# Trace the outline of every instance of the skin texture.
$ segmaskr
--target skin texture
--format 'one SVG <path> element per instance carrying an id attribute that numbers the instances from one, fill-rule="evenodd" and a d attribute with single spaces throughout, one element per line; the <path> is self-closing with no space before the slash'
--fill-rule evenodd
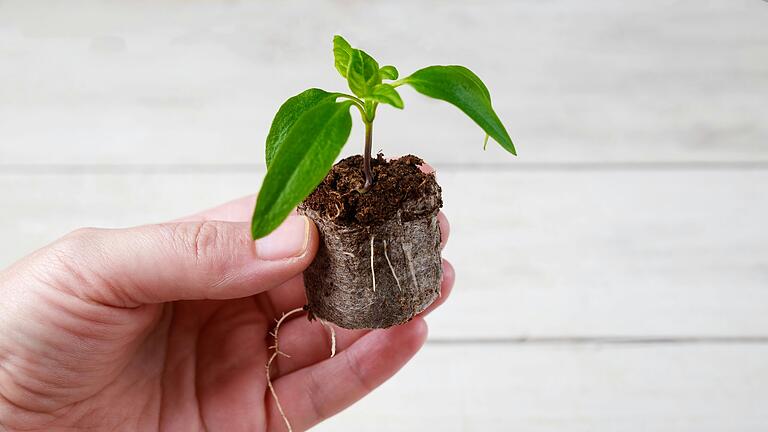
<path id="1" fill-rule="evenodd" d="M 255 199 L 252 195 L 174 222 L 119 230 L 81 229 L 38 251 L 0 273 L 0 431 L 48 430 L 284 431 L 285 426 L 267 389 L 264 368 L 273 341 L 268 334 L 278 316 L 305 303 L 301 272 L 311 263 L 319 240 L 313 224 L 296 215 L 269 237 L 272 245 L 250 241 L 248 223 Z M 386 330 L 337 330 L 337 355 L 329 360 L 330 344 L 328 330 L 299 313 L 280 327 L 280 348 L 292 358 L 280 357 L 272 369 L 273 383 L 295 431 L 305 430 L 357 401 L 394 374 L 421 348 L 428 331 L 422 316 L 447 299 L 455 277 L 451 266 L 445 262 L 441 298 L 424 313 L 407 324 Z M 444 244 L 449 226 L 440 214 Z"/>

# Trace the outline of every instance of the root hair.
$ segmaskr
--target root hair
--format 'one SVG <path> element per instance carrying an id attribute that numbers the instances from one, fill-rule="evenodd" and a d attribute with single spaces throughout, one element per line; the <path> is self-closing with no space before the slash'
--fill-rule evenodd
<path id="1" fill-rule="evenodd" d="M 336 353 L 336 334 L 335 330 L 332 325 L 328 322 L 324 320 L 320 319 L 320 323 L 328 329 L 330 333 L 331 343 L 330 354 L 330 358 L 334 357 Z"/>
<path id="2" fill-rule="evenodd" d="M 292 427 L 283 409 L 271 380 L 271 366 L 279 354 L 289 358 L 291 356 L 281 351 L 280 352 L 278 333 L 281 325 L 285 319 L 294 314 L 304 311 L 303 307 L 292 310 L 282 315 L 275 325 L 274 331 L 270 333 L 274 338 L 274 345 L 269 348 L 275 349 L 274 350 L 266 365 L 266 376 L 267 384 L 281 416 L 287 428 L 288 432 L 292 432 Z"/>
<path id="3" fill-rule="evenodd" d="M 411 252 L 411 245 L 409 244 L 407 248 L 403 244 L 403 251 L 406 257 L 407 262 L 414 285 L 415 289 L 418 290 L 419 288 L 418 281 L 414 267 Z"/>
<path id="4" fill-rule="evenodd" d="M 375 235 L 371 235 L 370 246 L 370 264 L 372 279 L 372 287 L 374 293 L 376 290 L 376 282 L 374 266 L 374 243 Z"/>
<path id="5" fill-rule="evenodd" d="M 271 379 L 271 366 L 279 354 L 290 359 L 290 355 L 280 351 L 278 333 L 281 325 L 291 315 L 304 311 L 305 307 L 301 307 L 292 310 L 282 315 L 276 322 L 275 328 L 270 334 L 274 339 L 274 345 L 270 346 L 269 349 L 275 349 L 266 364 L 266 378 L 268 387 L 274 400 L 280 414 L 287 428 L 288 432 L 293 432 L 292 427 L 286 415 L 277 395 Z M 335 330 L 331 324 L 322 319 L 318 321 L 323 325 L 330 330 L 331 348 L 330 358 L 334 357 L 336 353 L 336 334 Z"/>
<path id="6" fill-rule="evenodd" d="M 387 249 L 387 241 L 385 240 L 383 241 L 384 249 L 384 254 L 387 262 L 394 278 L 400 291 L 402 292 L 402 287 L 390 260 L 388 256 Z"/>

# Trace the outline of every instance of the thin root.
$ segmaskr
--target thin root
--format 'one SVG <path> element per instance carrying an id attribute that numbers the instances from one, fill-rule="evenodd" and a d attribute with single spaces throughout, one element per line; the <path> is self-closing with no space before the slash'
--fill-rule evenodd
<path id="1" fill-rule="evenodd" d="M 304 311 L 304 308 L 297 308 L 286 313 L 278 320 L 275 326 L 274 331 L 270 333 L 274 338 L 274 345 L 269 348 L 274 350 L 273 354 L 270 357 L 266 365 L 266 380 L 271 393 L 282 418 L 287 428 L 288 432 L 292 432 L 291 424 L 285 414 L 275 390 L 272 384 L 270 371 L 271 369 L 271 365 L 278 355 L 282 355 L 289 358 L 289 355 L 280 351 L 279 346 L 278 332 L 281 325 L 285 319 L 294 314 Z"/>
<path id="2" fill-rule="evenodd" d="M 407 262 L 414 285 L 417 291 L 419 289 L 418 282 L 413 264 L 413 261 L 410 250 L 410 245 L 408 245 L 408 248 L 403 247 L 403 252 L 405 253 Z"/>
<path id="3" fill-rule="evenodd" d="M 383 241 L 384 249 L 384 254 L 387 262 L 394 278 L 400 291 L 402 291 L 402 288 L 398 277 L 397 276 L 390 260 L 387 253 L 387 244 L 386 240 Z"/>
<path id="4" fill-rule="evenodd" d="M 330 358 L 334 357 L 336 353 L 336 334 L 335 330 L 331 324 L 323 320 L 320 320 L 321 324 L 325 326 L 330 332 L 331 340 L 331 351 Z"/>
<path id="5" fill-rule="evenodd" d="M 341 213 L 341 207 L 334 203 L 334 205 L 336 209 L 336 213 L 335 215 L 331 217 L 331 219 L 335 219 L 339 217 Z"/>
<path id="6" fill-rule="evenodd" d="M 375 236 L 373 235 L 371 236 L 370 245 L 371 252 L 370 255 L 370 263 L 372 279 L 372 287 L 374 293 L 376 290 L 376 282 L 374 266 L 374 242 Z"/>

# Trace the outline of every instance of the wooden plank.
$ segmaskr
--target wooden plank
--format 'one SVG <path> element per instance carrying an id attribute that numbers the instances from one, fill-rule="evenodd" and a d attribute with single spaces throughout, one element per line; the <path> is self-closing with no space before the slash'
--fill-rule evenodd
<path id="1" fill-rule="evenodd" d="M 485 335 L 630 334 L 765 334 L 768 293 L 768 230 L 761 228 L 768 215 L 765 186 L 768 179 L 766 171 L 676 172 L 646 172 L 496 173 L 488 174 L 462 173 L 441 176 L 448 216 L 454 221 L 453 235 L 462 239 L 445 252 L 459 268 L 457 295 L 440 316 L 440 326 L 450 326 L 454 334 L 474 334 L 479 327 Z M 458 315 L 473 320 L 472 324 L 454 320 Z M 504 315 L 502 326 L 498 315 Z"/>
<path id="2" fill-rule="evenodd" d="M 768 215 L 765 187 L 768 181 L 767 170 L 615 171 L 605 170 L 589 171 L 493 172 L 444 171 L 437 169 L 444 192 L 445 210 L 452 222 L 452 239 L 444 255 L 454 263 L 458 276 L 452 300 L 433 315 L 433 335 L 444 339 L 570 336 L 765 336 L 768 325 L 768 231 L 763 228 Z M 79 226 L 126 226 L 170 219 L 254 191 L 262 174 L 213 173 L 154 173 L 71 175 L 0 175 L 3 209 L 0 213 L 0 267 L 29 251 Z"/>
<path id="3" fill-rule="evenodd" d="M 768 161 L 768 40 L 764 1 L 742 0 L 696 4 L 663 0 L 609 4 L 603 1 L 510 2 L 486 0 L 471 3 L 403 0 L 370 5 L 320 1 L 302 5 L 300 12 L 291 3 L 209 2 L 70 2 L 66 7 L 46 2 L 4 1 L 0 7 L 0 119 L 0 164 L 182 163 L 262 163 L 263 139 L 276 108 L 285 98 L 312 85 L 341 90 L 346 88 L 331 66 L 329 44 L 332 33 L 341 32 L 386 63 L 394 62 L 405 74 L 427 64 L 459 63 L 471 66 L 493 90 L 495 106 L 517 142 L 521 156 L 516 161 L 492 145 L 486 153 L 479 151 L 483 135 L 455 109 L 403 89 L 407 113 L 381 109 L 374 144 L 391 155 L 416 153 L 435 163 L 460 163 L 680 161 Z M 360 128 L 354 131 L 347 153 L 363 148 Z M 365 26 L 376 15 L 376 32 Z M 419 26 L 405 25 L 404 16 Z"/>
<path id="4" fill-rule="evenodd" d="M 361 431 L 495 431 L 635 431 L 704 432 L 725 431 L 756 432 L 768 429 L 768 414 L 765 409 L 765 401 L 768 397 L 768 346 L 653 346 L 631 347 L 508 346 L 478 347 L 428 345 L 400 374 L 360 403 L 317 427 L 318 431 L 356 430 Z"/>

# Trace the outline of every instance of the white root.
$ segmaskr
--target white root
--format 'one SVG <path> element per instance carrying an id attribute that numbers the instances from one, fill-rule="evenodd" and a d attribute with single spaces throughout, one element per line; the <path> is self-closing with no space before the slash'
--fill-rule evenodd
<path id="1" fill-rule="evenodd" d="M 399 280 L 393 267 L 387 252 L 387 241 L 385 240 L 383 241 L 384 249 L 384 254 L 387 262 L 394 278 L 400 291 L 402 291 L 402 288 Z"/>
<path id="2" fill-rule="evenodd" d="M 374 266 L 374 242 L 375 236 L 373 235 L 371 236 L 370 245 L 370 263 L 372 279 L 372 287 L 374 293 L 376 290 L 376 282 Z"/>
<path id="3" fill-rule="evenodd" d="M 336 209 L 336 213 L 335 215 L 331 217 L 331 219 L 335 219 L 338 218 L 341 213 L 341 209 L 338 205 L 334 203 L 334 205 Z"/>
<path id="4" fill-rule="evenodd" d="M 418 281 L 416 276 L 410 249 L 410 243 L 406 249 L 405 244 L 403 244 L 403 252 L 405 253 L 411 276 L 416 290 L 418 291 L 419 287 L 418 286 Z"/>
<path id="5" fill-rule="evenodd" d="M 285 319 L 292 315 L 303 311 L 303 308 L 297 308 L 283 314 L 281 318 L 277 322 L 274 330 L 271 334 L 274 338 L 274 345 L 269 348 L 274 349 L 274 353 L 270 357 L 266 365 L 266 380 L 271 393 L 282 418 L 287 428 L 288 432 L 292 432 L 291 424 L 285 414 L 275 390 L 272 384 L 270 370 L 271 372 L 271 366 L 278 355 L 282 355 L 290 359 L 289 355 L 280 351 L 279 346 L 278 332 L 281 325 Z"/>
<path id="6" fill-rule="evenodd" d="M 438 220 L 437 218 L 433 218 L 430 222 L 430 228 L 434 230 L 436 227 L 437 229 L 439 234 L 440 230 Z M 442 296 L 442 276 L 440 280 L 441 282 L 437 289 L 438 297 L 439 298 L 443 297 Z"/>
<path id="7" fill-rule="evenodd" d="M 331 340 L 331 351 L 330 358 L 334 357 L 336 353 L 336 334 L 335 330 L 331 324 L 323 320 L 319 320 L 323 326 L 324 325 L 330 332 Z"/>

